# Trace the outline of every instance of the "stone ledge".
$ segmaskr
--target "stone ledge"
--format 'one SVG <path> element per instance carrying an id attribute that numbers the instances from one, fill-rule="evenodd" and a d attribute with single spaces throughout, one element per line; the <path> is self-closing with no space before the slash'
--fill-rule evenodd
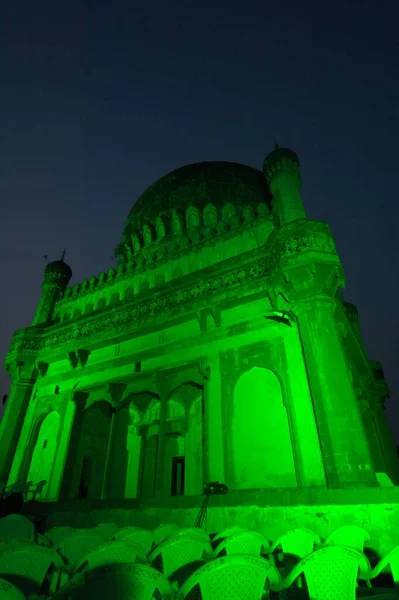
<path id="1" fill-rule="evenodd" d="M 233 490 L 224 495 L 210 497 L 208 505 L 214 507 L 256 506 L 265 507 L 307 506 L 322 505 L 359 505 L 359 493 L 362 504 L 394 504 L 399 503 L 399 486 L 389 487 L 390 488 L 372 487 L 362 487 L 339 489 L 313 488 L 269 490 Z M 46 515 L 56 512 L 69 512 L 73 511 L 88 512 L 95 510 L 115 510 L 119 509 L 134 510 L 167 508 L 172 509 L 179 509 L 200 508 L 204 500 L 204 496 L 189 496 L 185 497 L 168 497 L 164 499 L 154 498 L 124 499 L 88 500 L 63 500 L 56 502 L 29 502 L 25 504 L 24 515 Z"/>

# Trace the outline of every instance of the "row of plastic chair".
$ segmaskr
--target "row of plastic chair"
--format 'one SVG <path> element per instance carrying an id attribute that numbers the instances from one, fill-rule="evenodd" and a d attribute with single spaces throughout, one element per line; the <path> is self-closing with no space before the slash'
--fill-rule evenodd
<path id="1" fill-rule="evenodd" d="M 46 532 L 46 536 L 35 535 L 32 524 L 25 519 L 26 531 L 23 539 L 0 543 L 0 577 L 4 570 L 4 552 L 7 547 L 9 569 L 19 570 L 22 557 L 33 565 L 31 575 L 37 577 L 35 591 L 42 590 L 45 580 L 49 591 L 62 595 L 72 586 L 74 599 L 80 588 L 83 595 L 96 586 L 93 578 L 95 573 L 110 584 L 119 572 L 127 580 L 123 585 L 142 595 L 132 597 L 145 598 L 156 589 L 166 597 L 170 594 L 184 599 L 197 585 L 203 598 L 257 598 L 252 592 L 255 588 L 265 594 L 270 590 L 278 591 L 294 586 L 303 574 L 311 599 L 338 598 L 352 598 L 357 579 L 364 579 L 369 584 L 389 564 L 396 583 L 398 583 L 399 552 L 397 547 L 372 570 L 362 551 L 364 544 L 370 537 L 362 527 L 348 526 L 337 529 L 323 543 L 313 531 L 305 529 L 290 530 L 272 543 L 259 534 L 239 527 L 229 528 L 212 537 L 199 528 L 180 529 L 172 525 L 162 526 L 151 532 L 137 527 L 126 527 L 118 531 L 114 524 L 104 524 L 91 530 L 76 531 L 72 528 L 53 528 Z M 9 534 L 18 530 L 18 521 L 22 525 L 24 518 L 14 514 L 9 520 Z M 252 596 L 242 596 L 240 590 L 251 590 Z M 40 561 L 37 552 L 37 544 L 41 546 Z M 48 569 L 52 570 L 49 583 Z M 285 562 L 279 556 L 280 549 Z"/>
<path id="2" fill-rule="evenodd" d="M 38 495 L 41 499 L 42 490 L 47 481 L 43 480 L 36 484 L 30 481 L 23 483 L 15 483 L 7 487 L 7 484 L 4 482 L 0 482 L 0 500 L 14 493 L 23 493 L 25 500 L 32 499 L 36 499 Z"/>

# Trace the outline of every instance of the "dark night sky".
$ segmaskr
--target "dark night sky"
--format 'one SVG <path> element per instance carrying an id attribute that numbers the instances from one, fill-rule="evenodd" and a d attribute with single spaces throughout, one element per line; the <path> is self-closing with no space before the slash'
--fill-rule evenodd
<path id="1" fill-rule="evenodd" d="M 152 182 L 169 171 L 192 162 L 214 160 L 235 161 L 261 168 L 265 156 L 273 147 L 274 139 L 294 149 L 301 159 L 303 182 L 302 195 L 309 217 L 330 222 L 347 276 L 346 299 L 357 303 L 369 358 L 381 360 L 392 391 L 387 410 L 399 444 L 399 368 L 396 360 L 398 341 L 398 223 L 399 57 L 398 10 L 393 2 L 357 1 L 311 2 L 154 1 L 32 2 L 11 1 L 3 14 L 0 36 L 1 108 L 0 247 L 2 283 L 0 314 L 0 355 L 5 356 L 13 331 L 30 324 L 39 299 L 46 254 L 54 260 L 66 246 L 67 260 L 74 272 L 73 283 L 109 268 L 127 215 L 135 200 Z M 0 370 L 0 394 L 8 392 L 8 376 Z"/>

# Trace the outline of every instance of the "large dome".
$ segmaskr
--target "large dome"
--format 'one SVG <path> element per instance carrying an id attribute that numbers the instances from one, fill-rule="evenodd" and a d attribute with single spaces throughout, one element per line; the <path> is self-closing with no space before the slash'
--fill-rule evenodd
<path id="1" fill-rule="evenodd" d="M 246 205 L 257 206 L 261 201 L 270 204 L 271 196 L 263 173 L 257 169 L 233 162 L 202 162 L 188 165 L 173 171 L 159 179 L 153 184 L 138 198 L 128 216 L 123 233 L 123 240 L 127 240 L 132 233 L 141 231 L 144 224 L 154 223 L 156 217 L 168 214 L 174 209 L 181 212 L 185 211 L 190 204 L 200 208 L 211 202 L 218 208 L 229 202 L 242 206 Z"/>

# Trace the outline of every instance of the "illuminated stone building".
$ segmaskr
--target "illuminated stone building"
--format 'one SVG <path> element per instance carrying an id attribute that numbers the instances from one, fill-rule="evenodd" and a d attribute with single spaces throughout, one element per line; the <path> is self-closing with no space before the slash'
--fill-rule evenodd
<path id="1" fill-rule="evenodd" d="M 277 148 L 265 159 L 263 171 L 230 162 L 212 162 L 187 165 L 159 179 L 136 201 L 128 217 L 116 253 L 117 267 L 69 287 L 72 271 L 63 258 L 46 266 L 40 301 L 32 325 L 16 332 L 6 357 L 6 368 L 12 378 L 11 392 L 0 428 L 1 482 L 46 481 L 41 499 L 58 507 L 64 506 L 119 507 L 142 511 L 149 507 L 185 507 L 191 510 L 188 520 L 201 503 L 204 483 L 222 481 L 230 488 L 225 502 L 234 507 L 249 504 L 283 506 L 287 504 L 329 504 L 335 492 L 343 488 L 366 491 L 398 484 L 398 460 L 383 407 L 388 391 L 380 364 L 367 359 L 355 306 L 341 300 L 346 277 L 328 224 L 307 218 L 300 194 L 301 182 L 298 157 L 292 150 Z"/>

